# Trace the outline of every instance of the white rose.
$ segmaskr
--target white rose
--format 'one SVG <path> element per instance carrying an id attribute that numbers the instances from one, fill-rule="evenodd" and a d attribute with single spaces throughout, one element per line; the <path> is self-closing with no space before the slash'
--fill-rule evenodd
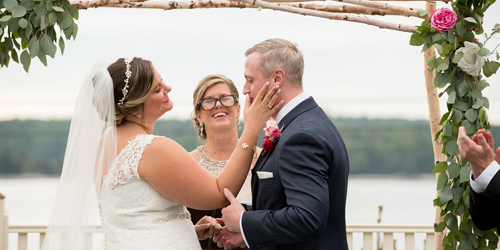
<path id="1" fill-rule="evenodd" d="M 465 47 L 460 48 L 456 51 L 457 55 L 459 52 L 463 52 L 464 55 L 458 63 L 458 67 L 459 67 L 466 73 L 472 76 L 478 76 L 480 71 L 481 70 L 483 66 L 485 61 L 484 57 L 478 55 L 478 50 L 479 52 L 480 48 L 477 44 L 468 42 L 464 42 Z M 474 54 L 476 54 L 476 60 L 475 64 L 472 64 L 472 59 Z"/>

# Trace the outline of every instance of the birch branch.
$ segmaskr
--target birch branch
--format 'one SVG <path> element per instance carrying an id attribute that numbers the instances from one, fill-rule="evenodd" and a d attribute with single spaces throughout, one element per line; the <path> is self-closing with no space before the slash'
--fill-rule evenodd
<path id="1" fill-rule="evenodd" d="M 74 6 L 78 9 L 84 9 L 102 7 L 109 7 L 123 5 L 130 5 L 131 3 L 142 2 L 147 1 L 145 0 L 89 0 L 85 1 L 79 0 L 70 0 L 70 4 Z"/>
<path id="2" fill-rule="evenodd" d="M 187 1 L 168 1 L 170 2 L 158 1 L 130 0 L 129 1 L 109 0 L 76 1 L 75 1 L 74 0 L 69 2 L 79 9 L 84 9 L 102 7 L 142 8 L 161 9 L 165 10 L 180 9 L 214 8 L 260 8 L 253 5 L 227 0 L 211 1 L 213 0 Z M 379 15 L 383 16 L 388 15 L 400 15 L 392 11 L 378 9 L 360 6 L 350 5 L 315 4 L 309 3 L 290 3 L 281 3 L 281 5 L 313 10 L 322 11 L 333 13 L 346 13 L 372 15 Z"/>
<path id="3" fill-rule="evenodd" d="M 324 2 L 337 1 L 335 0 L 265 0 L 268 2 L 313 2 L 311 1 L 318 2 L 322 1 Z M 389 1 L 408 2 L 418 2 L 416 1 L 422 2 L 426 2 L 429 0 L 370 0 L 375 2 L 379 1 L 383 1 L 385 2 Z M 452 0 L 436 0 L 438 1 L 447 3 L 451 1 Z"/>
<path id="4" fill-rule="evenodd" d="M 348 14 L 336 14 L 306 9 L 297 8 L 289 6 L 283 6 L 279 4 L 266 2 L 259 0 L 242 0 L 240 1 L 248 4 L 252 4 L 259 7 L 293 13 L 297 14 L 314 16 L 324 18 L 335 20 L 339 20 L 355 22 L 364 23 L 368 25 L 376 26 L 382 28 L 395 30 L 399 31 L 410 32 L 415 32 L 416 28 L 415 26 L 412 26 L 400 24 L 396 24 L 378 20 L 370 19 L 368 17 Z"/>
<path id="5" fill-rule="evenodd" d="M 431 16 L 430 12 L 424 16 L 419 16 L 418 12 L 423 9 L 414 8 L 410 8 L 393 5 L 386 3 L 372 2 L 374 1 L 368 0 L 335 0 L 335 1 L 348 3 L 367 7 L 376 8 L 380 9 L 393 11 L 407 17 L 412 16 L 425 19 L 430 21 Z"/>

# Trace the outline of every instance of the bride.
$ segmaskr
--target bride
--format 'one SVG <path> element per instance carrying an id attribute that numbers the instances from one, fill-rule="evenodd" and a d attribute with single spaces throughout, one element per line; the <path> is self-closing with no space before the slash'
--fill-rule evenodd
<path id="1" fill-rule="evenodd" d="M 168 93 L 172 90 L 163 80 L 151 62 L 137 57 L 132 59 L 119 59 L 111 65 L 101 63 L 94 66 L 85 79 L 78 98 L 71 124 L 60 183 L 44 243 L 42 249 L 50 250 L 65 249 L 99 249 L 103 247 L 108 250 L 141 249 L 201 249 L 186 206 L 202 210 L 215 209 L 229 204 L 223 192 L 226 187 L 234 194 L 238 193 L 248 173 L 259 134 L 270 116 L 281 107 L 282 103 L 272 106 L 276 101 L 279 90 L 274 88 L 267 92 L 268 85 L 264 86 L 252 104 L 246 99 L 244 114 L 245 128 L 232 155 L 220 175 L 215 177 L 197 163 L 186 150 L 173 140 L 152 134 L 156 120 L 174 107 Z M 104 233 L 104 242 L 96 243 L 96 226 L 101 220 Z"/>

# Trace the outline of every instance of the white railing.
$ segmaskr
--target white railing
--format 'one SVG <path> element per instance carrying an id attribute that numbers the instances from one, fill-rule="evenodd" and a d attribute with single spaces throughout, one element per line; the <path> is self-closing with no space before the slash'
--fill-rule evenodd
<path id="1" fill-rule="evenodd" d="M 377 225 L 348 225 L 346 229 L 349 249 L 354 250 L 362 249 L 365 250 L 377 250 L 379 245 L 378 239 L 382 241 L 383 250 L 394 250 L 394 244 L 395 234 L 404 234 L 404 249 L 399 248 L 396 250 L 415 250 L 415 234 L 423 235 L 423 240 L 426 250 L 431 250 L 435 248 L 435 240 L 433 226 L 409 225 L 410 226 L 400 225 Z M 0 193 L 0 250 L 9 250 L 9 235 L 17 236 L 17 250 L 28 250 L 28 235 L 30 233 L 30 241 L 32 236 L 39 239 L 39 246 L 35 249 L 41 249 L 45 236 L 47 226 L 21 226 L 9 225 L 8 220 L 8 214 L 4 207 L 4 196 Z M 357 243 L 358 247 L 354 248 Z M 10 246 L 11 250 L 14 246 Z M 29 250 L 34 250 L 32 247 Z"/>

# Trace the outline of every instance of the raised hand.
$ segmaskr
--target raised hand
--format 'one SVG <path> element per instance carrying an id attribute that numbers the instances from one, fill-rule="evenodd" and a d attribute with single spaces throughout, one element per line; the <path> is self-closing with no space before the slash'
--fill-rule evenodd
<path id="1" fill-rule="evenodd" d="M 500 158 L 500 150 L 497 150 L 497 156 L 493 149 L 493 140 L 489 132 L 483 131 L 474 136 L 477 136 L 471 140 L 467 135 L 464 127 L 460 127 L 459 130 L 458 143 L 460 152 L 464 158 L 469 161 L 474 179 L 478 177 L 495 159 Z"/>
<path id="2" fill-rule="evenodd" d="M 256 129 L 260 133 L 266 122 L 269 118 L 280 110 L 284 103 L 283 101 L 276 103 L 278 97 L 280 92 L 279 85 L 271 88 L 269 86 L 269 82 L 266 82 L 261 89 L 255 98 L 254 98 L 252 103 L 250 103 L 250 99 L 251 98 L 247 97 L 245 102 L 244 117 L 245 127 L 249 126 Z"/>

